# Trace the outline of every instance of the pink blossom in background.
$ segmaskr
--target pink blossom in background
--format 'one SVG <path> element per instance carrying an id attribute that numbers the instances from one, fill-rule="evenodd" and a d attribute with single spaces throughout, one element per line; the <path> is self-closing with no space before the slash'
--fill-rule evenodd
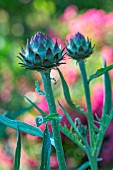
<path id="1" fill-rule="evenodd" d="M 60 18 L 61 23 L 62 22 L 64 22 L 68 21 L 76 16 L 78 10 L 76 6 L 75 5 L 71 5 L 69 6 L 65 9 L 65 10 L 63 14 Z"/>
<path id="2" fill-rule="evenodd" d="M 102 47 L 101 52 L 101 56 L 105 56 L 104 57 L 108 66 L 109 65 L 113 62 L 113 47 L 111 47 L 106 45 Z"/>
<path id="3" fill-rule="evenodd" d="M 39 166 L 38 163 L 37 159 L 30 157 L 28 158 L 27 159 L 27 163 L 26 161 L 27 167 L 36 168 Z"/>
<path id="4" fill-rule="evenodd" d="M 78 70 L 77 72 L 75 68 L 74 70 L 71 66 L 67 65 L 68 66 L 64 66 L 66 67 L 60 70 L 63 72 L 63 76 L 64 76 L 67 83 L 69 87 L 75 84 L 79 77 L 79 73 Z M 64 70 L 65 70 L 65 71 L 64 72 Z"/>
<path id="5" fill-rule="evenodd" d="M 35 117 L 34 116 L 29 114 L 30 115 L 26 115 L 23 121 L 31 125 L 36 126 L 35 119 Z M 31 140 L 36 140 L 40 137 L 36 136 L 33 136 L 29 134 L 26 134 L 27 138 Z M 43 131 L 44 131 L 45 125 L 46 124 L 43 124 L 38 127 Z"/>
<path id="6" fill-rule="evenodd" d="M 43 101 L 41 101 L 37 104 L 40 109 L 47 113 L 49 112 L 48 107 L 48 105 L 46 100 L 43 96 L 42 100 Z"/>
<path id="7" fill-rule="evenodd" d="M 106 25 L 105 23 L 104 28 L 106 35 L 105 33 L 106 40 L 110 40 L 109 39 L 111 40 L 111 38 L 113 35 L 113 12 L 109 12 L 111 13 L 107 13 L 106 20 Z"/>
<path id="8" fill-rule="evenodd" d="M 70 31 L 70 34 L 73 34 L 75 31 L 75 33 L 79 31 L 80 32 L 83 34 L 87 35 L 88 36 L 92 39 L 95 39 L 96 36 L 96 39 L 100 38 L 104 38 L 99 36 L 102 36 L 104 32 L 103 31 L 103 27 L 101 25 L 104 23 L 105 24 L 106 17 L 105 12 L 101 10 L 91 9 L 87 11 L 86 12 L 86 13 L 80 15 L 76 18 L 74 20 L 70 21 L 69 27 Z M 93 29 L 93 33 L 92 31 Z"/>
<path id="9" fill-rule="evenodd" d="M 68 56 L 65 61 L 66 63 L 67 64 L 63 65 L 59 68 L 61 71 L 69 87 L 74 85 L 79 78 L 80 76 L 80 74 L 77 67 L 76 66 L 76 61 L 72 61 L 71 58 L 70 60 Z"/>
<path id="10" fill-rule="evenodd" d="M 92 88 L 92 92 L 91 97 L 92 105 L 93 113 L 96 113 L 100 115 L 102 112 L 103 103 L 104 93 L 103 84 L 99 82 L 97 83 L 95 83 Z"/>
<path id="11" fill-rule="evenodd" d="M 6 89 L 2 90 L 2 91 L 0 95 L 1 100 L 5 102 L 9 101 L 11 98 L 11 91 L 9 89 Z"/>
<path id="12" fill-rule="evenodd" d="M 111 162 L 112 162 L 113 158 L 113 147 L 112 146 L 113 142 L 113 138 L 112 134 L 113 130 L 113 121 L 112 121 L 109 126 L 106 133 L 102 148 L 100 153 L 100 157 L 104 160 L 103 161 L 99 163 L 104 164 Z"/>
<path id="13" fill-rule="evenodd" d="M 19 93 L 23 96 L 23 94 L 25 94 L 30 91 L 34 91 L 33 87 L 28 85 L 29 84 L 27 78 L 24 76 L 22 76 L 18 78 L 16 82 L 16 85 L 18 88 Z"/>
<path id="14" fill-rule="evenodd" d="M 58 162 L 56 156 L 57 155 L 51 155 L 50 160 L 50 167 L 53 168 L 57 168 L 58 166 Z"/>
<path id="15" fill-rule="evenodd" d="M 101 115 L 102 111 L 103 103 L 104 93 L 103 84 L 100 82 L 96 83 L 95 83 L 92 88 L 91 91 L 91 96 L 92 110 L 94 114 L 97 113 L 95 114 Z M 83 106 L 85 109 L 86 111 L 86 104 L 84 96 L 83 97 L 82 101 L 83 105 Z"/>
<path id="16" fill-rule="evenodd" d="M 8 170 L 12 168 L 13 168 L 13 160 L 10 155 L 7 154 L 5 150 L 4 150 L 2 145 L 0 143 L 0 165 L 4 167 L 4 168 Z"/>
<path id="17" fill-rule="evenodd" d="M 101 51 L 101 55 L 104 56 L 105 60 L 106 60 L 107 66 L 113 63 L 113 47 L 105 45 L 105 46 L 102 47 Z M 109 71 L 110 78 L 113 80 L 113 69 Z"/>
<path id="18" fill-rule="evenodd" d="M 4 101 L 7 102 L 11 97 L 12 90 L 13 88 L 12 83 L 10 79 L 6 79 L 3 83 L 2 88 L 2 90 L 0 94 L 0 98 Z"/>
<path id="19" fill-rule="evenodd" d="M 88 36 L 90 39 L 94 40 L 96 44 L 100 47 L 106 43 L 107 37 L 108 36 L 110 37 L 111 35 L 113 38 L 113 20 L 112 22 L 113 13 L 106 13 L 104 10 L 90 9 L 85 12 L 86 13 L 81 14 L 77 14 L 71 18 L 69 20 L 67 24 L 68 30 L 69 28 L 69 32 L 67 36 L 68 41 L 76 32 L 79 32 L 83 34 Z M 65 11 L 64 13 L 61 17 L 62 18 L 64 18 L 65 14 Z M 68 10 L 68 7 L 67 9 L 64 11 Z M 110 30 L 109 28 L 110 25 Z M 66 24 L 65 25 L 66 27 Z M 110 36 L 109 35 L 110 33 Z"/>

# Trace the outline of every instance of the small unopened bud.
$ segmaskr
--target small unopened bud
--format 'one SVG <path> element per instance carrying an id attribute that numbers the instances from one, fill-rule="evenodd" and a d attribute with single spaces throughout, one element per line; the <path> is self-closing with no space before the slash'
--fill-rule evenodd
<path id="1" fill-rule="evenodd" d="M 67 52 L 67 54 L 72 58 L 78 61 L 83 60 L 88 57 L 93 53 L 93 51 L 94 45 L 92 48 L 91 41 L 87 38 L 86 40 L 85 37 L 83 35 L 78 32 L 73 36 L 75 37 L 71 38 L 69 42 L 68 41 L 66 46 Z"/>

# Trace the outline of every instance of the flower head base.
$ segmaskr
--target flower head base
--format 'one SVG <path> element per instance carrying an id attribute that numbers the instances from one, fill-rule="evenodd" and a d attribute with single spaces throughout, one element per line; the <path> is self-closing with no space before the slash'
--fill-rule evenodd
<path id="1" fill-rule="evenodd" d="M 22 47 L 22 52 L 19 54 L 22 56 L 18 58 L 23 62 L 18 64 L 20 64 L 27 69 L 32 70 L 42 71 L 46 71 L 58 66 L 65 63 L 60 63 L 60 62 L 63 58 L 63 49 L 62 51 L 61 46 L 58 46 L 57 40 L 55 44 L 50 37 L 46 35 L 41 34 L 43 33 L 37 33 L 36 35 L 32 37 L 30 41 L 28 39 L 26 47 L 26 52 Z"/>
<path id="2" fill-rule="evenodd" d="M 78 61 L 83 60 L 88 57 L 93 53 L 93 51 L 94 45 L 92 48 L 91 42 L 87 37 L 87 41 L 84 36 L 78 32 L 79 33 L 76 33 L 74 37 L 71 39 L 70 38 L 70 42 L 68 42 L 66 46 L 67 52 L 68 55 L 74 59 L 76 59 Z"/>

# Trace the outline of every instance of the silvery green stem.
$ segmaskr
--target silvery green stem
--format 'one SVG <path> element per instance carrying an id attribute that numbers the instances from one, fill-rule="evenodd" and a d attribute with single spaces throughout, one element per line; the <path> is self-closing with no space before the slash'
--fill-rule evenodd
<path id="1" fill-rule="evenodd" d="M 51 121 L 52 123 L 52 129 L 55 143 L 56 153 L 58 161 L 59 167 L 60 170 L 66 170 L 66 165 L 64 157 L 64 153 L 62 145 L 60 133 L 58 125 L 58 121 L 56 120 Z M 44 85 L 44 89 L 46 94 L 46 98 L 48 105 L 50 113 L 50 114 L 57 113 L 56 109 L 55 100 L 54 102 L 54 97 L 51 85 L 50 72 L 45 72 L 47 73 L 41 73 L 42 77 L 43 85 Z"/>
<path id="2" fill-rule="evenodd" d="M 85 95 L 87 108 L 88 113 L 87 114 L 88 125 L 89 129 L 90 145 L 90 153 L 88 150 L 87 154 L 90 162 L 91 169 L 93 170 L 97 170 L 98 168 L 97 159 L 94 146 L 95 144 L 95 140 L 94 125 L 94 120 L 92 110 L 90 95 L 89 85 L 87 79 L 87 75 L 85 67 L 85 65 L 84 61 L 80 61 L 79 64 L 80 69 L 83 83 Z"/>
<path id="3" fill-rule="evenodd" d="M 98 163 L 97 159 L 96 154 L 95 155 L 91 156 L 93 155 L 88 155 L 89 160 L 90 164 L 91 170 L 98 170 Z"/>
<path id="4" fill-rule="evenodd" d="M 83 83 L 85 95 L 87 108 L 88 114 L 87 112 L 88 115 L 87 116 L 89 129 L 90 139 L 90 144 L 93 149 L 94 144 L 94 140 L 93 142 L 94 138 L 94 130 L 93 132 L 94 124 L 93 119 L 92 108 L 91 104 L 90 95 L 89 85 L 87 80 L 87 76 L 86 72 L 85 65 L 84 61 L 80 61 L 79 64 L 80 69 Z"/>

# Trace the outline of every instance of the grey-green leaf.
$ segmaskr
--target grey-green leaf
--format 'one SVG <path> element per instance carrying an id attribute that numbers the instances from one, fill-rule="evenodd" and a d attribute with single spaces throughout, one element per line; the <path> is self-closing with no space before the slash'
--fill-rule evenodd
<path id="1" fill-rule="evenodd" d="M 18 124 L 19 130 L 21 131 L 32 135 L 35 136 L 43 137 L 43 133 L 39 128 L 28 124 L 17 120 L 12 120 L 2 115 L 0 115 L 0 121 L 1 123 L 14 129 L 17 130 L 17 122 Z"/>
<path id="2" fill-rule="evenodd" d="M 104 115 L 104 114 L 108 114 L 109 115 L 111 111 L 112 105 L 112 91 L 111 82 L 108 72 L 105 72 L 104 75 L 104 100 L 103 113 L 103 117 Z M 107 66 L 106 68 L 106 62 L 104 58 L 103 59 L 103 65 L 106 70 Z"/>
<path id="3" fill-rule="evenodd" d="M 86 115 L 85 111 L 84 111 L 73 104 L 73 102 L 72 102 L 69 90 L 69 88 L 60 70 L 57 68 L 58 71 L 60 76 L 63 88 L 64 95 L 67 102 L 69 106 L 77 112 L 82 113 L 80 114 Z"/>
<path id="4" fill-rule="evenodd" d="M 34 106 L 29 105 L 31 106 L 24 107 L 17 110 L 16 112 L 12 113 L 8 111 L 4 113 L 4 117 L 5 116 L 11 119 L 16 119 L 14 118 L 18 117 L 23 114 L 27 111 L 29 110 Z M 6 135 L 6 126 L 0 123 L 0 138 L 1 138 Z"/>
<path id="5" fill-rule="evenodd" d="M 15 154 L 14 168 L 14 170 L 19 170 L 20 166 L 20 162 L 21 152 L 21 137 L 18 125 L 17 123 L 17 142 Z"/>
<path id="6" fill-rule="evenodd" d="M 97 72 L 89 76 L 88 82 L 89 82 L 94 79 L 99 77 L 100 76 L 104 74 L 112 69 L 113 69 L 113 65 L 109 65 L 108 67 L 97 69 L 99 70 L 95 71 Z"/>
<path id="7" fill-rule="evenodd" d="M 47 114 L 39 108 L 36 104 L 31 101 L 28 97 L 24 96 L 31 104 L 31 105 L 37 109 L 42 115 L 42 116 L 46 116 Z"/>
<path id="8" fill-rule="evenodd" d="M 50 170 L 50 158 L 51 146 L 50 133 L 48 128 L 48 124 L 47 123 L 44 131 L 44 135 L 42 147 L 41 160 L 40 170 Z"/>

